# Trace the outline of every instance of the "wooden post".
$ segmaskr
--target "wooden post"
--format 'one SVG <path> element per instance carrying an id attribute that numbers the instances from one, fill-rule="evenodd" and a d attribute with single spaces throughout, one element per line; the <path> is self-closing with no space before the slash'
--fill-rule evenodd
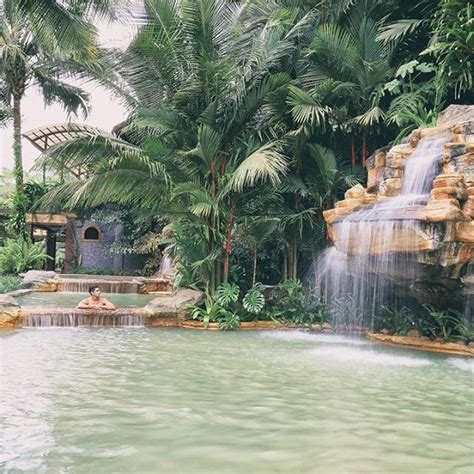
<path id="1" fill-rule="evenodd" d="M 55 271 L 56 245 L 56 232 L 50 229 L 47 229 L 46 238 L 46 254 L 50 257 L 46 261 L 45 269 Z"/>
<path id="2" fill-rule="evenodd" d="M 68 218 L 67 223 L 65 229 L 65 252 L 64 269 L 64 273 L 70 273 L 72 268 L 75 251 L 74 232 L 74 220 Z"/>

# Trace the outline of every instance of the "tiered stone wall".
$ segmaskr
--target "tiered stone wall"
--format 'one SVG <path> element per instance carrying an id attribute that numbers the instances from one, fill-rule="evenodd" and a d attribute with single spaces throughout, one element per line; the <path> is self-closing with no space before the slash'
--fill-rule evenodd
<path id="1" fill-rule="evenodd" d="M 451 279 L 457 279 L 465 274 L 470 263 L 474 263 L 474 106 L 451 106 L 442 116 L 437 127 L 417 130 L 411 134 L 406 143 L 379 150 L 371 156 L 367 163 L 368 175 L 367 187 L 355 186 L 346 192 L 344 200 L 336 203 L 335 208 L 324 212 L 330 238 L 338 248 L 337 222 L 359 209 L 369 208 L 372 204 L 400 194 L 406 163 L 422 138 L 433 139 L 448 135 L 448 142 L 444 146 L 443 155 L 439 162 L 441 172 L 435 177 L 428 202 L 410 209 L 410 216 L 405 213 L 399 218 L 413 219 L 413 225 L 401 229 L 400 233 L 394 232 L 392 240 L 388 246 L 390 252 L 413 252 L 413 260 L 422 265 L 431 267 L 430 274 L 438 274 Z M 349 252 L 353 255 L 360 254 L 360 243 L 354 235 L 354 242 L 349 243 Z M 370 255 L 378 255 L 381 250 L 375 245 L 370 251 Z M 387 251 L 386 244 L 383 251 Z"/>

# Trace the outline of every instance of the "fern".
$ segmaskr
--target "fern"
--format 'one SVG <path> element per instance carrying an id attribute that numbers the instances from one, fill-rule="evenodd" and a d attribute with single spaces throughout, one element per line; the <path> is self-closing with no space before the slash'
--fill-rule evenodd
<path id="1" fill-rule="evenodd" d="M 3 247 L 0 247 L 0 274 L 17 274 L 29 270 L 42 268 L 46 260 L 52 257 L 47 256 L 43 248 L 29 240 L 19 238 L 18 240 L 8 239 Z"/>

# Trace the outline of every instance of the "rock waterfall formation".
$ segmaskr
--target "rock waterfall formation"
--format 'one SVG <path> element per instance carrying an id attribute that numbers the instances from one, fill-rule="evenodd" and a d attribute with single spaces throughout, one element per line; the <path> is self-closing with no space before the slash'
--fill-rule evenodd
<path id="1" fill-rule="evenodd" d="M 317 285 L 327 303 L 331 306 L 339 305 L 351 313 L 353 320 L 362 315 L 373 316 L 385 305 L 409 300 L 466 310 L 467 314 L 472 313 L 474 238 L 474 106 L 451 106 L 441 115 L 437 127 L 417 130 L 411 134 L 406 142 L 377 152 L 369 159 L 367 189 L 359 185 L 348 190 L 343 201 L 336 203 L 336 207 L 324 213 L 333 247 L 323 252 L 316 262 L 315 272 Z"/>

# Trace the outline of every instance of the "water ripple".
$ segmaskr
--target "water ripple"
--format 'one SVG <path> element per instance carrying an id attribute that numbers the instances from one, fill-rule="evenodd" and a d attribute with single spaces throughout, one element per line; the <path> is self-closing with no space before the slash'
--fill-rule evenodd
<path id="1" fill-rule="evenodd" d="M 298 332 L 252 333 L 211 333 L 173 330 L 127 329 L 77 329 L 57 328 L 49 331 L 27 330 L 0 333 L 0 369 L 2 436 L 0 470 L 7 472 L 79 472 L 288 473 L 331 473 L 470 472 L 472 468 L 472 412 L 473 390 L 471 361 L 385 348 L 356 338 Z"/>

